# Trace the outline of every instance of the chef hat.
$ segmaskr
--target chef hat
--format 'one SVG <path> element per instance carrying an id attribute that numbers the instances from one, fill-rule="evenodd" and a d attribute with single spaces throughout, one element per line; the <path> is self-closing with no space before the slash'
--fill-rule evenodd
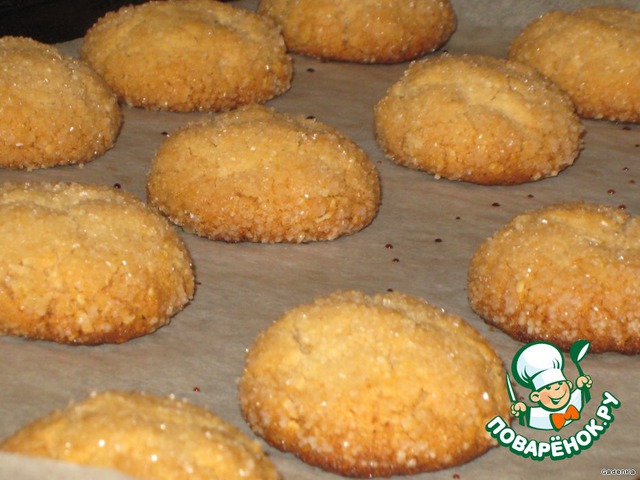
<path id="1" fill-rule="evenodd" d="M 519 383 L 533 391 L 537 391 L 544 387 L 557 382 L 561 382 L 567 380 L 563 372 L 564 362 L 563 356 L 560 350 L 552 344 L 544 342 L 537 342 L 526 345 L 517 352 L 513 359 L 512 366 L 512 371 L 514 376 Z"/>

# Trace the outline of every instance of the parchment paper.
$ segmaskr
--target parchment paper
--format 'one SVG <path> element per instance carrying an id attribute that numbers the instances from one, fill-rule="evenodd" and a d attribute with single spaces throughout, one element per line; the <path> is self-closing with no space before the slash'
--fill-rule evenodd
<path id="1" fill-rule="evenodd" d="M 586 119 L 585 147 L 576 163 L 555 178 L 511 187 L 490 187 L 442 180 L 392 164 L 380 151 L 373 138 L 373 106 L 408 65 L 382 66 L 324 62 L 295 55 L 295 74 L 292 90 L 267 104 L 283 111 L 313 116 L 349 134 L 373 159 L 382 178 L 383 200 L 379 214 L 369 227 L 354 235 L 329 242 L 295 245 L 225 244 L 182 233 L 196 265 L 198 286 L 194 301 L 158 332 L 121 345 L 74 347 L 8 337 L 0 337 L 0 439 L 30 421 L 87 396 L 90 392 L 111 389 L 141 390 L 160 395 L 174 394 L 210 409 L 251 435 L 240 415 L 236 395 L 236 381 L 242 373 L 245 352 L 257 334 L 291 307 L 339 289 L 359 289 L 371 294 L 392 289 L 421 297 L 470 322 L 492 343 L 507 366 L 521 344 L 486 324 L 470 310 L 466 295 L 466 271 L 473 252 L 481 242 L 519 212 L 566 200 L 581 200 L 626 208 L 633 215 L 640 214 L 640 127 Z M 640 468 L 637 434 L 640 429 L 639 382 L 640 357 L 609 353 L 587 355 L 581 366 L 593 378 L 592 400 L 582 414 L 592 418 L 603 391 L 612 392 L 622 403 L 609 430 L 587 450 L 566 460 L 538 462 L 516 456 L 502 446 L 463 466 L 410 477 L 417 479 L 569 478 L 600 478 L 602 468 Z M 117 184 L 145 200 L 146 176 L 151 158 L 166 134 L 203 115 L 153 112 L 124 107 L 125 122 L 115 148 L 83 167 L 69 166 L 31 172 L 0 170 L 0 180 L 57 180 Z M 453 0 L 460 25 L 445 48 L 450 51 L 504 55 L 508 44 L 523 26 L 543 12 L 560 6 L 569 10 L 595 1 Z M 122 475 L 0 453 L 0 479 L 117 479 Z M 325 479 L 340 478 L 305 464 L 292 455 L 265 447 L 285 479 Z M 80 40 L 60 45 L 63 51 L 76 54 Z M 235 5 L 255 10 L 257 1 L 234 1 Z M 561 431 L 568 436 L 580 427 L 579 422 Z M 640 8 L 639 1 L 608 2 Z M 570 379 L 577 375 L 569 364 L 566 371 Z"/>

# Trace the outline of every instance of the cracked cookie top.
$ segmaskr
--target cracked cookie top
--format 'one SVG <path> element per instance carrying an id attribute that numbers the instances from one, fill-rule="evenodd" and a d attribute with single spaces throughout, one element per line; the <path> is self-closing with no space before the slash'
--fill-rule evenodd
<path id="1" fill-rule="evenodd" d="M 569 96 L 533 68 L 522 63 L 488 56 L 442 54 L 413 63 L 396 83 L 391 86 L 375 107 L 375 132 L 378 143 L 389 157 L 398 164 L 427 172 L 439 178 L 489 185 L 507 185 L 533 181 L 556 175 L 575 161 L 582 147 L 582 125 Z"/>
<path id="2" fill-rule="evenodd" d="M 119 343 L 154 331 L 169 322 L 171 317 L 187 304 L 194 292 L 194 277 L 189 254 L 171 224 L 132 195 L 117 189 L 99 185 L 34 182 L 30 183 L 7 183 L 0 186 L 0 222 L 4 227 L 0 239 L 0 333 L 71 344 Z"/>
<path id="3" fill-rule="evenodd" d="M 191 124 L 170 135 L 159 148 L 153 161 L 148 178 L 149 201 L 173 221 L 188 230 L 207 238 L 232 242 L 247 241 L 269 243 L 284 242 L 295 243 L 333 239 L 359 231 L 370 223 L 376 215 L 380 199 L 380 187 L 378 174 L 365 152 L 353 141 L 341 132 L 317 120 L 280 113 L 263 106 L 254 105 L 217 115 L 214 119 Z"/>

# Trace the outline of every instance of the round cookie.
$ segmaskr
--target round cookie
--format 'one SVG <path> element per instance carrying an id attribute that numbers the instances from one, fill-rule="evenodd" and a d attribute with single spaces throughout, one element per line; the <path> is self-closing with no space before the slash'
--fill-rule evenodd
<path id="1" fill-rule="evenodd" d="M 587 118 L 640 123 L 640 12 L 621 7 L 609 6 L 599 6 L 580 9 L 570 13 L 558 11 L 549 12 L 529 24 L 510 45 L 509 57 L 532 65 L 568 92 L 572 98 L 580 115 Z"/>
<path id="2" fill-rule="evenodd" d="M 33 169 L 88 162 L 111 148 L 117 138 L 122 121 L 121 111 L 114 95 L 102 78 L 84 62 L 61 53 L 56 48 L 25 37 L 0 36 L 0 134 L 0 167 L 16 169 Z"/>
<path id="3" fill-rule="evenodd" d="M 154 110 L 185 111 L 216 111 L 232 109 L 245 104 L 263 102 L 286 91 L 290 86 L 293 69 L 280 31 L 272 21 L 248 10 L 212 0 L 168 0 L 147 2 L 140 5 L 123 7 L 100 18 L 87 32 L 81 46 L 81 54 L 102 76 L 123 101 L 130 105 Z"/>
<path id="4" fill-rule="evenodd" d="M 457 20 L 449 0 L 418 0 L 410 2 L 403 0 L 261 0 L 257 11 L 272 18 L 281 26 L 287 47 L 290 51 L 322 59 L 363 63 L 397 63 L 413 59 L 439 48 L 444 45 L 456 28 Z"/>
<path id="5" fill-rule="evenodd" d="M 576 340 L 589 340 L 593 352 L 612 351 L 630 354 L 640 352 L 640 314 L 637 307 L 640 296 L 640 221 L 617 208 L 579 203 L 562 203 L 518 215 L 478 247 L 470 264 L 468 275 L 468 294 L 471 307 L 488 323 L 496 326 L 514 338 L 523 342 L 548 341 L 567 351 Z"/>
<path id="6" fill-rule="evenodd" d="M 0 244 L 0 333 L 71 344 L 120 343 L 151 332 L 168 323 L 171 316 L 183 308 L 194 293 L 194 277 L 188 252 L 172 226 L 163 217 L 152 211 L 132 195 L 107 186 L 35 182 L 31 183 L 5 183 L 0 188 L 0 223 L 3 229 Z"/>
<path id="7" fill-rule="evenodd" d="M 375 134 L 379 145 L 392 160 L 398 164 L 428 172 L 436 177 L 488 185 L 512 185 L 554 176 L 575 161 L 582 146 L 582 125 L 568 96 L 531 67 L 520 63 L 487 56 L 441 54 L 412 64 L 405 72 L 402 78 L 392 85 L 375 107 Z"/>
<path id="8" fill-rule="evenodd" d="M 264 454 L 258 442 L 251 439 L 235 427 L 206 409 L 172 397 L 159 397 L 145 393 L 109 391 L 93 394 L 87 398 L 32 422 L 0 443 L 0 450 L 32 456 L 48 458 L 83 465 L 116 469 L 137 478 L 170 480 L 187 478 L 195 480 L 223 479 L 228 480 L 276 480 L 281 478 L 273 464 Z"/>
<path id="9" fill-rule="evenodd" d="M 387 293 L 371 296 L 355 291 L 337 292 L 291 310 L 260 334 L 248 350 L 244 371 L 239 383 L 239 400 L 243 416 L 252 429 L 274 447 L 294 453 L 305 462 L 342 475 L 357 477 L 371 477 L 410 474 L 455 466 L 477 457 L 495 445 L 484 425 L 498 414 L 508 419 L 510 405 L 504 385 L 505 371 L 499 358 L 484 338 L 466 322 L 419 299 L 398 293 Z"/>
<path id="10" fill-rule="evenodd" d="M 314 119 L 290 116 L 259 105 L 254 105 L 217 115 L 213 120 L 190 124 L 165 139 L 154 158 L 148 178 L 148 202 L 159 209 L 177 224 L 203 237 L 231 242 L 247 241 L 268 243 L 285 242 L 293 243 L 328 240 L 356 232 L 368 225 L 376 215 L 380 199 L 379 175 L 364 151 L 342 133 Z"/>

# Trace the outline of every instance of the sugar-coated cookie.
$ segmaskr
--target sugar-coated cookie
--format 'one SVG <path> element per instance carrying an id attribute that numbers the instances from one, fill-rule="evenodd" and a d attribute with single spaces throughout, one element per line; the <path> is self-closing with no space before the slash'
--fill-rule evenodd
<path id="1" fill-rule="evenodd" d="M 207 409 L 173 397 L 162 397 L 140 392 L 107 391 L 93 394 L 89 397 L 34 421 L 0 443 L 0 450 L 89 466 L 112 468 L 141 479 L 175 480 L 188 478 L 195 480 L 276 480 L 281 478 L 272 462 L 266 457 L 259 443 Z"/>
<path id="2" fill-rule="evenodd" d="M 28 170 L 53 166 L 85 163 L 104 153 L 112 147 L 117 138 L 122 121 L 121 113 L 116 97 L 101 77 L 84 62 L 61 53 L 56 47 L 38 42 L 30 38 L 6 36 L 0 38 L 0 167 Z"/>
<path id="3" fill-rule="evenodd" d="M 603 119 L 640 123 L 640 11 L 614 6 L 597 6 L 584 8 L 572 12 L 552 11 L 535 20 L 524 29 L 510 46 L 509 57 L 531 64 L 569 93 L 575 103 L 578 113 L 585 118 Z"/>
<path id="4" fill-rule="evenodd" d="M 152 163 L 148 178 L 148 201 L 177 224 L 203 237 L 231 242 L 247 241 L 268 243 L 285 242 L 294 243 L 334 239 L 340 236 L 357 232 L 369 224 L 376 215 L 380 199 L 380 187 L 378 174 L 365 152 L 343 133 L 314 119 L 288 115 L 263 106 L 253 105 L 217 115 L 213 120 L 190 124 L 169 136 L 160 147 Z"/>
<path id="5" fill-rule="evenodd" d="M 357 477 L 371 477 L 410 474 L 455 466 L 477 457 L 494 445 L 484 425 L 498 414 L 509 418 L 509 402 L 505 386 L 505 371 L 499 358 L 485 339 L 465 321 L 414 297 L 394 292 L 371 296 L 356 291 L 334 292 L 291 310 L 261 333 L 248 350 L 244 371 L 239 383 L 239 400 L 243 416 L 252 429 L 274 447 L 294 453 L 305 462 L 342 475 Z"/>
<path id="6" fill-rule="evenodd" d="M 631 354 L 640 352 L 640 223 L 638 219 L 616 208 L 582 203 L 562 203 L 518 215 L 477 248 L 468 270 L 468 296 L 472 308 L 490 324 L 494 325 L 520 341 L 549 341 L 567 350 L 577 340 L 589 340 L 593 352 L 613 351 Z"/>
<path id="7" fill-rule="evenodd" d="M 93 185 L 34 182 L 30 183 L 6 183 L 0 186 L 0 222 L 3 231 L 0 241 L 0 333 L 71 344 L 120 343 L 151 332 L 168 323 L 172 315 L 183 308 L 194 293 L 194 276 L 189 255 L 183 243 L 170 223 L 133 196 L 115 188 Z"/>
<path id="8" fill-rule="evenodd" d="M 281 26 L 287 47 L 290 51 L 322 59 L 363 63 L 397 63 L 414 59 L 443 46 L 457 27 L 457 19 L 449 0 L 418 0 L 409 2 L 400 0 L 260 0 L 258 11 L 272 18 Z"/>
<path id="9" fill-rule="evenodd" d="M 582 145 L 582 126 L 569 97 L 532 67 L 520 63 L 487 56 L 443 54 L 412 63 L 401 78 L 391 86 L 375 107 L 375 134 L 379 145 L 394 162 L 444 178 L 488 185 L 512 185 L 554 176 L 576 160 Z"/>
<path id="10" fill-rule="evenodd" d="M 123 7 L 100 18 L 84 36 L 80 53 L 105 79 L 122 100 L 131 105 L 144 108 L 174 111 L 212 111 L 233 109 L 240 105 L 263 102 L 286 91 L 290 86 L 292 75 L 292 64 L 279 29 L 273 21 L 248 10 L 213 0 L 169 0 L 148 2 L 140 5 Z"/>

